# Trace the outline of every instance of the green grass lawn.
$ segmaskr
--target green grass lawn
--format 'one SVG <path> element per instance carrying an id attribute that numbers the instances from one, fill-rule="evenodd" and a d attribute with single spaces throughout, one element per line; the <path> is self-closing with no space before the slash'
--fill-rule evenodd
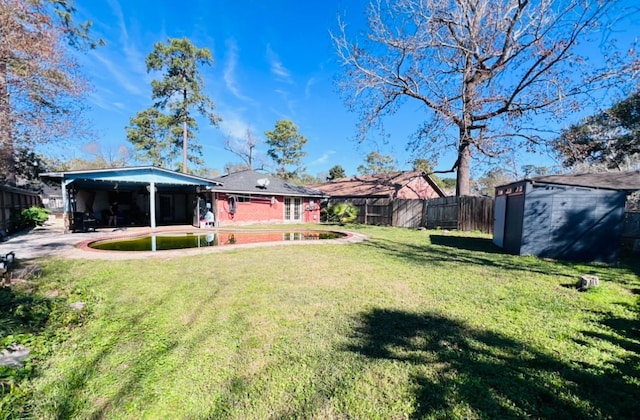
<path id="1" fill-rule="evenodd" d="M 5 417 L 66 418 L 381 418 L 632 418 L 640 414 L 640 343 L 639 326 L 640 262 L 627 259 L 618 267 L 545 261 L 499 253 L 486 235 L 357 226 L 351 228 L 371 237 L 361 244 L 265 247 L 179 258 L 123 261 L 41 260 L 43 272 L 31 287 L 4 292 L 1 328 L 5 343 L 23 340 L 32 347 L 34 356 L 24 369 L 2 370 L 2 412 Z M 600 275 L 601 287 L 580 293 L 574 286 L 580 274 Z M 17 313 L 18 303 L 29 303 L 43 314 Z M 86 301 L 83 313 L 67 309 L 68 302 Z"/>

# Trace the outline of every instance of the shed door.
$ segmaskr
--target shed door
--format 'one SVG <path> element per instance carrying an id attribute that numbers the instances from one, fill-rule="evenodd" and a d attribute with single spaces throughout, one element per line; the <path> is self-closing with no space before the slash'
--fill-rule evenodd
<path id="1" fill-rule="evenodd" d="M 506 214 L 506 209 L 507 195 L 501 195 L 496 197 L 495 201 L 494 218 L 493 243 L 497 246 L 501 248 L 503 247 L 504 235 L 504 230 Z"/>
<path id="2" fill-rule="evenodd" d="M 515 194 L 507 196 L 507 200 L 505 221 L 503 243 L 503 248 L 507 251 L 514 254 L 519 255 L 522 241 L 523 217 L 524 201 L 524 194 Z"/>

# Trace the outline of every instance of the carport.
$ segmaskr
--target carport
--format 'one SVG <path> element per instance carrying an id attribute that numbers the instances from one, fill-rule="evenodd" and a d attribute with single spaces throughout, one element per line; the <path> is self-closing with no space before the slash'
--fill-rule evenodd
<path id="1" fill-rule="evenodd" d="M 74 230 L 80 226 L 82 220 L 92 220 L 104 224 L 104 214 L 113 202 L 118 202 L 121 209 L 118 216 L 120 225 L 150 226 L 153 230 L 157 225 L 188 224 L 198 226 L 203 202 L 213 201 L 213 195 L 210 191 L 212 187 L 223 185 L 219 182 L 200 177 L 151 166 L 44 173 L 39 175 L 44 181 L 59 182 L 62 189 L 63 215 L 66 231 Z"/>

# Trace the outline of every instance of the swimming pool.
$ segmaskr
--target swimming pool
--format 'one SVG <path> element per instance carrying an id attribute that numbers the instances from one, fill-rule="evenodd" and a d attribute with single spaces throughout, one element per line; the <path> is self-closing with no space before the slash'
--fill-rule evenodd
<path id="1" fill-rule="evenodd" d="M 88 243 L 88 247 L 97 250 L 120 251 L 159 251 L 195 248 L 218 247 L 236 245 L 291 241 L 313 241 L 337 239 L 348 236 L 344 233 L 329 231 L 257 231 L 246 230 L 242 231 L 207 232 L 203 233 L 196 232 L 178 233 L 160 233 L 134 237 L 110 239 L 101 239 Z"/>

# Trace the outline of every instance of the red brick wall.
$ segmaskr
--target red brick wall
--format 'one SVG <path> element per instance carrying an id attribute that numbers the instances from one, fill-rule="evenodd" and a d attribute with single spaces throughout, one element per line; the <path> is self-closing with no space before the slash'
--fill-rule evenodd
<path id="1" fill-rule="evenodd" d="M 273 202 L 270 196 L 252 196 L 251 202 L 236 202 L 236 212 L 233 214 L 229 213 L 230 205 L 226 194 L 220 193 L 217 200 L 216 219 L 219 226 L 250 224 L 263 223 L 297 223 L 294 221 L 284 221 L 284 196 L 275 196 Z M 320 214 L 319 203 L 317 199 L 314 200 L 313 210 L 310 210 L 309 203 L 309 199 L 303 198 L 303 220 L 299 221 L 301 223 L 318 223 L 320 220 Z"/>

